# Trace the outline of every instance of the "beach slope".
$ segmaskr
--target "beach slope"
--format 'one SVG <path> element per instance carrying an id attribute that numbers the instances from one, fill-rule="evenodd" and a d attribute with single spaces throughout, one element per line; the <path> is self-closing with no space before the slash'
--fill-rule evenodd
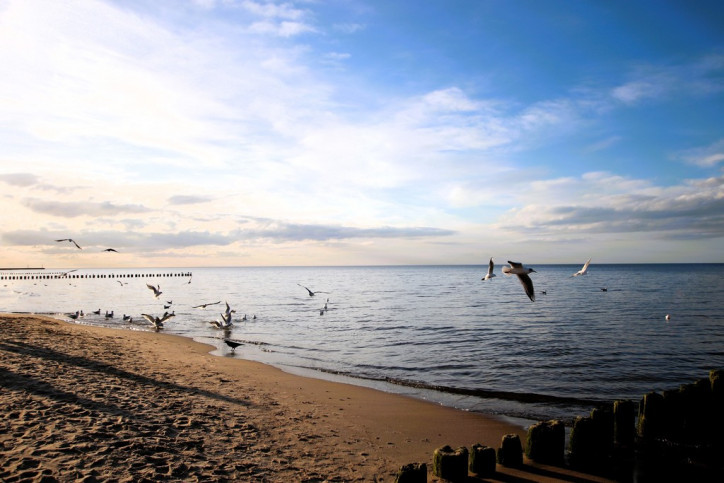
<path id="1" fill-rule="evenodd" d="M 393 481 L 400 466 L 414 462 L 430 463 L 435 448 L 445 445 L 470 447 L 474 442 L 497 447 L 504 434 L 517 433 L 524 439 L 524 429 L 494 418 L 448 408 L 412 398 L 350 385 L 292 375 L 260 363 L 208 354 L 210 347 L 185 338 L 161 333 L 100 328 L 68 323 L 44 317 L 0 314 L 0 481 L 106 480 L 125 481 L 183 480 L 188 481 Z M 528 466 L 521 471 L 500 468 L 500 481 L 531 477 L 537 481 L 556 480 L 563 470 Z"/>

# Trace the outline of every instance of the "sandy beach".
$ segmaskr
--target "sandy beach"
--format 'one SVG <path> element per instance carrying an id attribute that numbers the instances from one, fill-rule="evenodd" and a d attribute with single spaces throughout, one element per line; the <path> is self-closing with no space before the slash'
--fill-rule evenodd
<path id="1" fill-rule="evenodd" d="M 431 475 L 433 449 L 446 445 L 457 447 L 479 443 L 497 448 L 504 434 L 516 433 L 525 439 L 525 429 L 496 418 L 449 408 L 412 398 L 356 386 L 292 375 L 262 363 L 209 355 L 210 347 L 182 337 L 160 333 L 99 328 L 64 322 L 40 316 L 0 315 L 0 365 L 2 369 L 0 423 L 0 481 L 250 481 L 393 481 L 402 464 L 427 462 L 430 481 L 438 481 Z M 556 467 L 537 465 L 527 461 L 522 468 L 512 469 L 499 466 L 497 476 L 483 481 L 607 481 Z"/>

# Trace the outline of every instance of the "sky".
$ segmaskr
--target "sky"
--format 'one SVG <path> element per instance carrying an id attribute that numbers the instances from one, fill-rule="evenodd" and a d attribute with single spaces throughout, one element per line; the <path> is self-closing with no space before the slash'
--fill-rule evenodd
<path id="1" fill-rule="evenodd" d="M 0 0 L 0 267 L 166 267 L 296 265 L 485 264 L 491 256 L 498 263 L 594 263 L 724 262 L 724 2 L 475 0 L 408 2 L 373 0 L 66 0 Z M 73 238 L 83 249 L 55 239 Z"/>

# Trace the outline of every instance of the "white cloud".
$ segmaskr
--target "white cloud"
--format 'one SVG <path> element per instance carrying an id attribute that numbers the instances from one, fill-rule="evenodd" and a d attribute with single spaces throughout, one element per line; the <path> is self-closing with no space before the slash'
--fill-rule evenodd
<path id="1" fill-rule="evenodd" d="M 580 178 L 569 177 L 540 181 L 532 184 L 530 189 L 521 194 L 517 208 L 509 211 L 496 226 L 524 234 L 548 235 L 552 237 L 583 237 L 601 233 L 655 233 L 657 237 L 664 239 L 679 239 L 684 232 L 691 239 L 704 239 L 714 237 L 724 237 L 724 178 L 702 180 L 689 180 L 679 185 L 665 188 L 655 186 L 648 181 L 623 177 L 604 172 L 586 173 Z"/>
<path id="2" fill-rule="evenodd" d="M 313 33 L 317 31 L 313 26 L 301 22 L 283 21 L 279 22 L 265 21 L 261 21 L 255 22 L 248 28 L 250 32 L 258 34 L 270 34 L 282 37 L 290 37 L 305 33 Z"/>
<path id="3" fill-rule="evenodd" d="M 339 23 L 332 26 L 337 31 L 344 32 L 342 33 L 350 34 L 366 29 L 366 27 L 364 24 L 354 23 Z"/>
<path id="4" fill-rule="evenodd" d="M 305 14 L 304 10 L 295 8 L 291 2 L 277 3 L 272 1 L 266 2 L 242 1 L 241 6 L 255 15 L 267 18 L 280 18 L 288 20 L 297 20 L 303 18 Z"/>

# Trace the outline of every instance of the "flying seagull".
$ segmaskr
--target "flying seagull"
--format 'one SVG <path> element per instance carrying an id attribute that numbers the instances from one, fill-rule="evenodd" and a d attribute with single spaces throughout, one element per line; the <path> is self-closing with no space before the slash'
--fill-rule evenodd
<path id="1" fill-rule="evenodd" d="M 157 329 L 163 328 L 163 323 L 167 320 L 175 316 L 175 313 L 171 313 L 165 312 L 161 317 L 149 315 L 150 314 L 140 314 L 148 321 Z"/>
<path id="2" fill-rule="evenodd" d="M 527 295 L 531 301 L 535 301 L 535 296 L 533 283 L 528 274 L 536 271 L 531 268 L 525 268 L 521 263 L 509 261 L 510 267 L 503 267 L 502 272 L 507 275 L 515 274 L 523 286 Z"/>
<path id="3" fill-rule="evenodd" d="M 102 250 L 105 252 L 114 252 L 118 253 L 116 249 L 110 248 L 109 248 Z"/>
<path id="4" fill-rule="evenodd" d="M 491 256 L 489 263 L 489 265 L 487 273 L 481 280 L 488 280 L 496 276 L 493 272 L 494 268 L 494 264 L 493 259 Z"/>
<path id="5" fill-rule="evenodd" d="M 160 289 L 160 285 L 159 285 L 156 287 L 153 286 L 147 283 L 147 287 L 154 292 L 154 295 L 157 299 L 161 293 L 162 294 L 161 290 Z"/>
<path id="6" fill-rule="evenodd" d="M 54 241 L 59 242 L 67 241 L 74 244 L 78 249 L 82 249 L 74 240 L 70 238 L 65 238 L 67 239 L 57 239 Z"/>
<path id="7" fill-rule="evenodd" d="M 228 321 L 224 316 L 224 314 L 222 314 L 222 321 L 217 320 L 213 320 L 209 322 L 213 326 L 218 329 L 229 330 L 233 327 L 233 324 L 230 319 Z"/>
<path id="8" fill-rule="evenodd" d="M 591 261 L 591 259 L 590 257 L 580 270 L 572 275 L 573 276 L 585 275 L 587 272 L 589 265 Z"/>
<path id="9" fill-rule="evenodd" d="M 220 304 L 221 302 L 222 301 L 217 301 L 217 302 L 202 304 L 195 306 L 191 307 L 194 308 L 198 308 L 205 309 L 207 306 L 212 305 Z"/>
<path id="10" fill-rule="evenodd" d="M 236 312 L 235 310 L 231 309 L 227 301 L 226 306 L 226 311 L 220 314 L 221 316 L 221 321 L 217 320 L 209 322 L 214 326 L 219 329 L 223 329 L 227 330 L 233 327 L 232 314 Z"/>
<path id="11" fill-rule="evenodd" d="M 300 284 L 296 284 L 299 285 L 299 286 L 304 288 L 308 291 L 309 295 L 309 296 L 313 296 L 318 293 L 324 293 L 326 294 L 330 292 L 314 291 L 313 291 L 306 287 Z"/>
<path id="12" fill-rule="evenodd" d="M 228 339 L 224 339 L 224 341 L 226 344 L 226 345 L 230 347 L 232 351 L 235 351 L 236 348 L 242 345 L 242 343 L 233 341 Z"/>

